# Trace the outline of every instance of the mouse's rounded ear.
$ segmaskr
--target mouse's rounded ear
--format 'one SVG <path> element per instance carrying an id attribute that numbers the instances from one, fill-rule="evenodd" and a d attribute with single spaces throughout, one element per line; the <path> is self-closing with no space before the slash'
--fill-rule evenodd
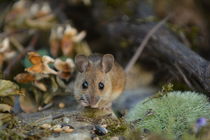
<path id="1" fill-rule="evenodd" d="M 105 73 L 109 72 L 112 68 L 114 64 L 114 56 L 111 54 L 105 54 L 102 59 L 102 68 Z"/>
<path id="2" fill-rule="evenodd" d="M 81 71 L 81 73 L 86 71 L 89 65 L 88 57 L 84 55 L 77 55 L 75 58 L 75 62 L 76 66 L 79 71 L 80 73 Z"/>

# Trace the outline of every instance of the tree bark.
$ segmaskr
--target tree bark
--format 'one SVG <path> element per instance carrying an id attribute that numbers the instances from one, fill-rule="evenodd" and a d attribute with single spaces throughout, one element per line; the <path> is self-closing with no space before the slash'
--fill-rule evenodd
<path id="1" fill-rule="evenodd" d="M 210 65 L 209 61 L 206 60 L 193 51 L 182 43 L 175 34 L 165 27 L 161 27 L 152 37 L 149 41 L 147 45 L 148 49 L 153 52 L 151 54 L 160 56 L 165 59 L 172 65 L 176 64 L 177 65 L 186 71 L 188 73 L 184 73 L 187 75 L 188 79 L 191 79 L 192 77 L 197 79 L 202 88 L 206 91 L 210 92 Z M 155 24 L 156 23 L 137 24 L 122 22 L 117 22 L 113 23 L 110 23 L 107 27 L 107 32 L 109 37 L 109 41 L 114 42 L 119 41 L 126 37 L 134 43 L 132 44 L 137 46 L 142 42 L 143 36 L 145 36 Z"/>

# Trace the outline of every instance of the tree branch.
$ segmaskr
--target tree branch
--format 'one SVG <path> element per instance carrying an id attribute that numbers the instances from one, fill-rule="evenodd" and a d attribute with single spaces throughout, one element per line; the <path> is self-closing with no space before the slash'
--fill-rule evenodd
<path id="1" fill-rule="evenodd" d="M 185 69 L 186 72 L 187 70 L 187 75 L 186 75 L 188 79 L 194 78 L 199 82 L 203 89 L 209 92 L 210 92 L 210 63 L 189 48 L 184 45 L 177 37 L 174 33 L 172 33 L 169 29 L 165 27 L 161 27 L 158 31 L 154 33 L 152 37 L 148 43 L 148 51 L 151 57 L 155 57 L 160 60 L 160 57 L 168 62 L 172 65 L 177 64 L 180 68 Z M 119 22 L 110 23 L 107 27 L 107 31 L 109 39 L 109 42 L 118 42 L 122 41 L 123 37 L 129 37 L 133 44 L 132 45 L 140 44 L 143 37 L 141 36 L 144 35 L 148 33 L 154 25 L 156 23 L 147 23 L 137 24 L 121 22 L 117 21 Z"/>

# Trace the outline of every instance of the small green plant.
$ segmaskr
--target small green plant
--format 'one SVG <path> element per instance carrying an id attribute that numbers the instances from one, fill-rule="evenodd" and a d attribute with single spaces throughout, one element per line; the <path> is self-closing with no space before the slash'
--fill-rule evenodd
<path id="1" fill-rule="evenodd" d="M 176 139 L 181 137 L 183 133 L 187 133 L 189 129 L 195 123 L 196 119 L 201 117 L 210 118 L 210 105 L 206 96 L 204 95 L 193 92 L 188 91 L 184 92 L 176 91 L 174 92 L 170 92 L 167 94 L 159 98 L 155 98 L 151 99 L 146 102 L 141 102 L 136 105 L 128 114 L 126 119 L 131 122 L 135 122 L 135 126 L 140 129 L 143 130 L 147 129 L 148 130 L 155 133 L 164 135 L 168 138 L 171 138 Z"/>

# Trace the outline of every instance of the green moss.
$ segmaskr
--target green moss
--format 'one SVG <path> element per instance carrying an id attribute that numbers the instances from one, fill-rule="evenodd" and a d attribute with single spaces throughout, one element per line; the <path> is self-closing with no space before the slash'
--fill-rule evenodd
<path id="1" fill-rule="evenodd" d="M 192 125 L 193 125 L 197 118 L 202 117 L 210 118 L 210 105 L 206 97 L 206 96 L 193 92 L 185 91 L 187 92 L 181 92 L 178 91 L 174 92 L 170 92 L 160 98 L 155 98 L 151 99 L 144 103 L 144 101 L 139 103 L 129 112 L 127 116 L 127 120 L 130 122 L 140 119 L 136 125 L 136 126 L 142 130 L 144 129 L 148 129 L 148 130 L 158 134 L 164 134 L 166 137 L 171 138 L 179 138 L 183 133 L 187 132 Z"/>
<path id="2" fill-rule="evenodd" d="M 81 112 L 83 116 L 88 118 L 97 119 L 102 117 L 113 113 L 113 111 L 111 110 L 102 110 L 95 108 L 97 109 L 93 108 L 84 108 Z"/>
<path id="3" fill-rule="evenodd" d="M 129 127 L 129 125 L 125 120 L 121 119 L 115 120 L 117 119 L 113 119 L 109 118 L 111 119 L 106 119 L 107 128 L 108 132 L 106 135 L 101 137 L 101 139 L 110 140 L 111 137 L 116 136 L 121 136 L 125 134 L 126 132 L 130 130 Z"/>

